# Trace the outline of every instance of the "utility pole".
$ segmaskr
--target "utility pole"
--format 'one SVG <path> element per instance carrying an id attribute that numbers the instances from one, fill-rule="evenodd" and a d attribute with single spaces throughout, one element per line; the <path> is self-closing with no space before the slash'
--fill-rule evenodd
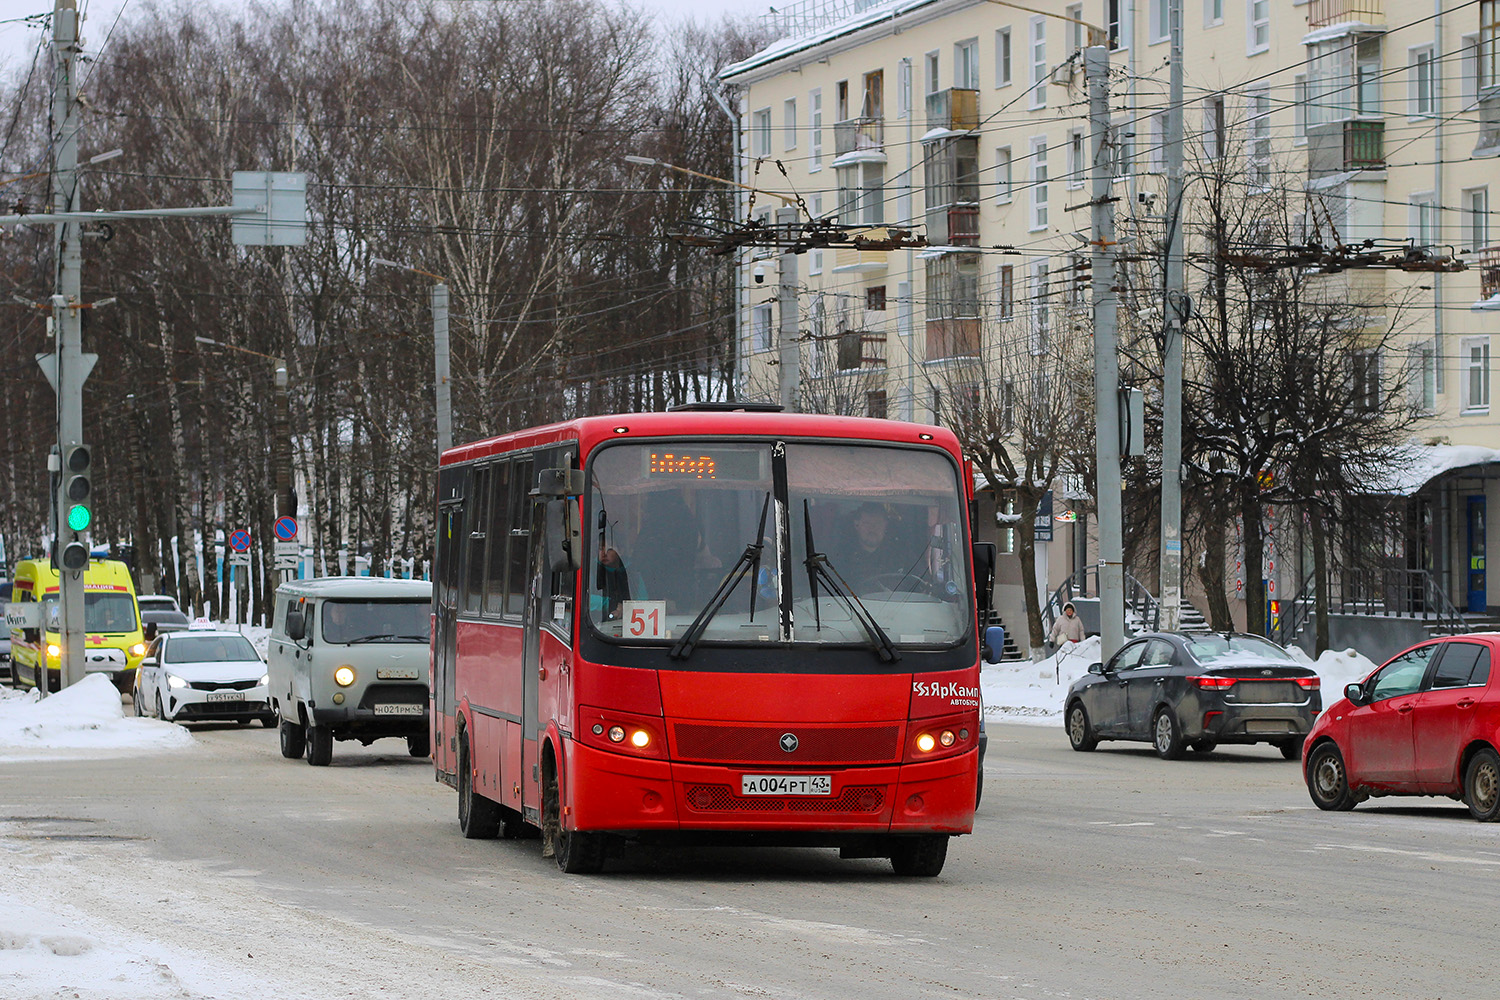
<path id="1" fill-rule="evenodd" d="M 74 447 L 83 443 L 82 389 L 96 356 L 83 354 L 81 342 L 81 222 L 58 221 L 55 225 L 56 292 L 52 297 L 55 352 L 50 361 L 52 380 L 57 396 L 57 440 L 59 456 L 65 460 Z M 56 0 L 53 22 L 56 59 L 51 117 L 54 156 L 51 180 L 55 213 L 79 211 L 79 175 L 77 157 L 77 60 L 81 47 L 78 36 L 78 13 L 75 0 Z M 84 573 L 88 563 L 87 526 L 76 533 L 67 526 L 70 476 L 66 467 L 60 467 L 54 528 L 55 552 L 60 581 L 60 681 L 64 688 L 84 679 Z M 72 568 L 62 564 L 66 535 L 83 542 L 82 564 Z"/>
<path id="2" fill-rule="evenodd" d="M 448 327 L 448 286 L 440 280 L 431 290 L 435 360 L 435 382 L 437 445 L 439 456 L 453 446 L 449 334 Z"/>
<path id="3" fill-rule="evenodd" d="M 1092 281 L 1096 423 L 1096 469 L 1099 546 L 1099 572 L 1101 659 L 1108 660 L 1124 643 L 1123 547 L 1119 377 L 1117 346 L 1117 294 L 1115 290 L 1115 232 L 1109 138 L 1108 49 L 1103 45 L 1087 47 L 1084 52 L 1085 75 L 1090 105 L 1090 125 L 1092 133 Z"/>
<path id="4" fill-rule="evenodd" d="M 295 496 L 292 486 L 292 459 L 290 431 L 288 372 L 286 362 L 274 358 L 274 415 L 273 448 L 275 452 L 273 466 L 275 493 L 275 512 L 277 518 L 296 516 Z M 280 570 L 278 583 L 285 583 L 295 578 L 297 570 L 293 568 Z"/>
<path id="5" fill-rule="evenodd" d="M 1168 116 L 1165 136 L 1167 177 L 1166 222 L 1168 236 L 1165 267 L 1163 383 L 1163 422 L 1161 467 L 1160 614 L 1159 629 L 1172 630 L 1179 628 L 1182 575 L 1182 507 L 1181 503 L 1183 340 L 1188 315 L 1183 238 L 1184 150 L 1184 93 L 1182 37 L 1182 0 L 1170 0 L 1170 71 Z"/>
<path id="6" fill-rule="evenodd" d="M 798 338 L 798 275 L 797 254 L 787 251 L 779 256 L 779 336 L 778 369 L 779 400 L 785 412 L 798 412 L 798 392 L 800 384 L 800 350 Z M 777 226 L 795 227 L 799 220 L 798 208 L 782 207 L 776 211 Z"/>

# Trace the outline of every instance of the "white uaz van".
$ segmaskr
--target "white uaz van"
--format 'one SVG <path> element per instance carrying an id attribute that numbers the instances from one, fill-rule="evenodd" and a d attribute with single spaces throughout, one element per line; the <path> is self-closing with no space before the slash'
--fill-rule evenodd
<path id="1" fill-rule="evenodd" d="M 312 766 L 329 765 L 334 740 L 358 740 L 365 746 L 382 737 L 405 737 L 411 756 L 429 755 L 429 652 L 431 585 L 424 581 L 386 579 L 375 577 L 336 577 L 286 582 L 278 588 L 267 658 L 272 708 L 278 714 L 282 755 L 292 759 L 305 755 Z"/>

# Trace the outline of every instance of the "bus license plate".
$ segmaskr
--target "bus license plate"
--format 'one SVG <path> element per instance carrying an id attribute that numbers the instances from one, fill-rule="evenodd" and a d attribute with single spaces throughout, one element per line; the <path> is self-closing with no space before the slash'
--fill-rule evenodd
<path id="1" fill-rule="evenodd" d="M 763 795 L 792 795 L 825 796 L 831 795 L 831 775 L 748 775 L 742 775 L 742 795 L 748 796 Z"/>
<path id="2" fill-rule="evenodd" d="M 387 704 L 389 705 L 373 705 L 373 712 L 377 715 L 422 715 L 423 707 L 418 705 Z"/>
<path id="3" fill-rule="evenodd" d="M 238 691 L 215 691 L 206 693 L 206 700 L 209 702 L 232 702 L 243 701 L 245 697 L 243 693 Z"/>

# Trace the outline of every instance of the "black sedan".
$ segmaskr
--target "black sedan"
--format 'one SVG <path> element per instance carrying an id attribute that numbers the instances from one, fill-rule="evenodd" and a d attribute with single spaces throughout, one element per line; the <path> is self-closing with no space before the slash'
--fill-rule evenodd
<path id="1" fill-rule="evenodd" d="M 1258 636 L 1229 633 L 1145 633 L 1129 641 L 1105 664 L 1093 663 L 1087 674 L 1071 685 L 1065 703 L 1064 723 L 1073 750 L 1092 751 L 1101 740 L 1149 741 L 1163 759 L 1180 759 L 1186 747 L 1206 753 L 1220 744 L 1271 743 L 1288 759 L 1299 759 L 1305 739 L 1321 709 L 1320 677 L 1274 643 Z"/>

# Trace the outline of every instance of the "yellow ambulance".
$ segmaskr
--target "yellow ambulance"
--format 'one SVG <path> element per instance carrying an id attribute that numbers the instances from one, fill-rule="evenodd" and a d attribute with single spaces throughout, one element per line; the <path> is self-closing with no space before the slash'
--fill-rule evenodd
<path id="1" fill-rule="evenodd" d="M 85 606 L 85 673 L 106 673 L 122 693 L 131 690 L 138 666 L 146 651 L 135 590 L 126 564 L 115 560 L 91 559 L 84 572 Z M 12 649 L 12 685 L 37 688 L 46 675 L 51 692 L 60 689 L 60 641 L 59 577 L 46 558 L 19 561 L 13 574 L 10 613 Z"/>

